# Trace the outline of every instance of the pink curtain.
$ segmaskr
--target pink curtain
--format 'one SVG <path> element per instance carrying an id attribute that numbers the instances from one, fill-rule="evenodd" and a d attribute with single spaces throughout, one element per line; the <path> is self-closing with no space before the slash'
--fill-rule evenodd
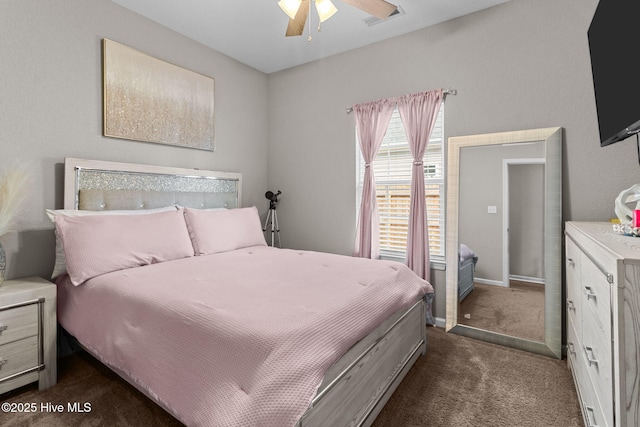
<path id="1" fill-rule="evenodd" d="M 407 245 L 407 264 L 416 274 L 429 281 L 430 272 L 429 255 L 429 241 L 425 201 L 424 173 L 423 158 L 428 142 L 431 133 L 437 117 L 443 96 L 443 89 L 407 95 L 398 98 L 398 108 L 408 139 L 413 159 L 410 210 Z"/>
<path id="2" fill-rule="evenodd" d="M 386 99 L 362 104 L 354 105 L 355 118 L 357 133 L 361 150 L 365 163 L 365 169 L 361 204 L 353 253 L 354 256 L 375 259 L 379 258 L 379 221 L 375 189 L 375 179 L 371 165 L 377 154 L 388 127 L 389 122 L 394 109 L 395 103 Z"/>

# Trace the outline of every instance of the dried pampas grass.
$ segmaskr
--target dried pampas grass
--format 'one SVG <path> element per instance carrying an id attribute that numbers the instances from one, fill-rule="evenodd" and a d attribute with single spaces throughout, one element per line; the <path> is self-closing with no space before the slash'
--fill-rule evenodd
<path id="1" fill-rule="evenodd" d="M 27 189 L 30 183 L 30 176 L 26 166 L 18 166 L 11 169 L 0 178 L 0 236 L 14 230 L 15 220 L 22 208 L 22 204 L 26 196 Z"/>

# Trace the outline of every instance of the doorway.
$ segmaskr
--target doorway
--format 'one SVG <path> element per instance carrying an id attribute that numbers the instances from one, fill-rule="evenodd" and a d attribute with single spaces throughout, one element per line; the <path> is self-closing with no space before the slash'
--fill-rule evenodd
<path id="1" fill-rule="evenodd" d="M 503 286 L 509 287 L 512 280 L 544 285 L 544 166 L 545 160 L 541 158 L 523 158 L 519 159 L 503 159 L 503 168 Z"/>

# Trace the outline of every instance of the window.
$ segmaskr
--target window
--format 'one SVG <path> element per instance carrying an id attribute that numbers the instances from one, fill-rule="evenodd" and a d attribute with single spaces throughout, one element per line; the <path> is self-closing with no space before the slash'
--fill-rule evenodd
<path id="1" fill-rule="evenodd" d="M 376 183 L 376 197 L 380 219 L 380 251 L 382 257 L 405 259 L 410 205 L 411 171 L 413 160 L 399 112 L 396 107 L 393 113 L 388 129 L 377 156 L 372 165 Z M 428 220 L 430 260 L 444 262 L 445 252 L 444 214 L 443 125 L 443 116 L 444 104 L 442 104 L 423 159 L 424 169 L 426 210 Z M 356 139 L 357 159 L 357 209 L 359 212 L 364 176 L 364 161 Z"/>

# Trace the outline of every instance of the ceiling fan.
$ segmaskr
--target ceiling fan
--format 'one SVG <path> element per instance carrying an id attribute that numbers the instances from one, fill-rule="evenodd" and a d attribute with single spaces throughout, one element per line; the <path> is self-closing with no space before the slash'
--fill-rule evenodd
<path id="1" fill-rule="evenodd" d="M 289 21 L 286 32 L 286 37 L 302 35 L 309 14 L 311 9 L 311 0 L 281 0 L 277 3 L 289 17 Z M 384 0 L 342 0 L 342 1 L 376 17 L 382 21 L 395 13 L 398 7 Z M 324 22 L 336 13 L 337 9 L 331 0 L 314 0 L 320 23 Z M 308 40 L 311 41 L 311 35 L 309 34 Z"/>

